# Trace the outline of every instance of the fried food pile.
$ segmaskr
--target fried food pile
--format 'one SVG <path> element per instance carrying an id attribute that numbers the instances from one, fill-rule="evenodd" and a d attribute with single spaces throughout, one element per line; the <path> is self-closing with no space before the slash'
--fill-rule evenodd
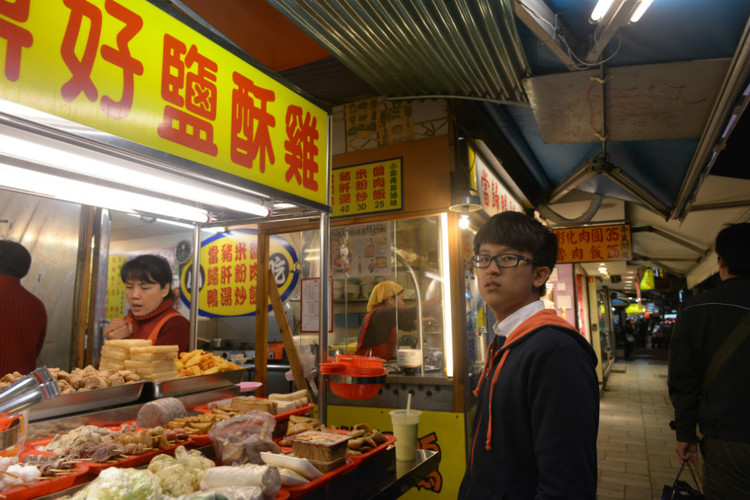
<path id="1" fill-rule="evenodd" d="M 68 394 L 93 389 L 111 387 L 142 381 L 141 377 L 136 373 L 130 370 L 98 370 L 91 365 L 89 365 L 84 368 L 76 368 L 69 373 L 58 368 L 48 368 L 49 373 L 56 381 L 61 394 Z M 16 371 L 12 373 L 4 375 L 0 380 L 0 389 L 3 389 L 17 381 L 25 375 Z"/>
<path id="2" fill-rule="evenodd" d="M 192 351 L 180 353 L 179 358 L 176 362 L 178 373 L 180 377 L 189 377 L 242 369 L 244 368 L 224 359 L 220 356 L 216 356 L 212 353 L 207 353 L 201 349 L 197 349 Z"/>

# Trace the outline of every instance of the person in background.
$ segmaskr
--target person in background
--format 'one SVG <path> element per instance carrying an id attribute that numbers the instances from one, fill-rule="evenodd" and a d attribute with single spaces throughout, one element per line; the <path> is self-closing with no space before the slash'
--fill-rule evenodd
<path id="1" fill-rule="evenodd" d="M 126 296 L 130 309 L 124 319 L 114 318 L 105 329 L 104 334 L 105 339 L 121 339 L 125 338 L 142 339 L 150 339 L 154 345 L 178 345 L 181 352 L 188 351 L 189 337 L 189 321 L 173 308 L 175 304 L 171 294 L 172 270 L 166 259 L 156 255 L 144 254 L 126 262 L 121 269 L 121 278 L 126 287 Z"/>
<path id="2" fill-rule="evenodd" d="M 715 288 L 686 300 L 678 316 L 669 345 L 668 388 L 674 411 L 674 420 L 669 424 L 676 433 L 678 457 L 685 463 L 695 464 L 698 447 L 697 425 L 701 433 L 700 448 L 704 459 L 703 474 L 703 487 L 706 500 L 726 499 L 739 500 L 750 499 L 750 388 L 747 365 L 750 358 L 750 339 L 744 338 L 730 353 L 706 387 L 706 372 L 719 348 L 742 321 L 746 331 L 750 326 L 750 223 L 739 223 L 721 230 L 716 237 L 715 248 L 718 258 L 720 284 Z"/>
<path id="3" fill-rule="evenodd" d="M 31 255 L 24 246 L 14 241 L 0 240 L 0 375 L 17 371 L 25 375 L 34 370 L 46 336 L 47 316 L 43 303 L 21 285 L 20 280 L 28 274 L 31 264 Z"/>
<path id="4" fill-rule="evenodd" d="M 416 306 L 405 307 L 403 294 L 404 288 L 400 285 L 392 281 L 383 281 L 374 286 L 370 295 L 366 309 L 367 313 L 359 334 L 356 354 L 365 356 L 369 355 L 387 360 L 394 359 L 397 345 L 397 330 L 415 330 L 418 310 Z M 436 296 L 423 302 L 423 307 L 426 314 L 435 314 L 440 302 L 440 297 Z M 427 317 L 424 321 L 435 321 L 432 317 Z"/>
<path id="5" fill-rule="evenodd" d="M 558 248 L 556 236 L 539 222 L 519 212 L 502 212 L 491 217 L 478 231 L 474 240 L 474 255 L 471 261 L 476 273 L 480 294 L 495 315 L 494 338 L 489 348 L 476 391 L 477 406 L 474 418 L 469 461 L 458 495 L 459 500 L 512 498 L 518 500 L 564 499 L 569 500 L 596 500 L 597 454 L 596 444 L 599 416 L 599 388 L 595 368 L 597 361 L 595 352 L 587 341 L 553 310 L 545 308 L 541 298 L 546 292 L 546 282 L 556 263 Z"/>
<path id="6" fill-rule="evenodd" d="M 634 333 L 634 328 L 632 320 L 626 320 L 624 327 L 624 337 L 625 341 L 624 354 L 625 360 L 632 360 L 632 355 L 633 351 L 636 341 Z"/>

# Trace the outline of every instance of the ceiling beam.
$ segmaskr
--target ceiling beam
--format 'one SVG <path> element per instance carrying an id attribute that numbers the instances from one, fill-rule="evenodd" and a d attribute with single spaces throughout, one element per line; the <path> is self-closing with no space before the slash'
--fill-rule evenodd
<path id="1" fill-rule="evenodd" d="M 639 226 L 637 227 L 631 227 L 631 233 L 648 232 L 654 233 L 664 238 L 679 244 L 686 248 L 694 251 L 702 256 L 707 254 L 708 250 L 701 248 L 658 227 L 654 226 Z"/>
<path id="2" fill-rule="evenodd" d="M 585 56 L 584 61 L 589 64 L 594 64 L 603 59 L 603 52 L 609 43 L 619 30 L 619 29 L 628 24 L 631 16 L 635 8 L 639 2 L 638 0 L 615 0 L 605 15 L 599 22 L 593 36 L 593 39 L 588 52 Z"/>
<path id="3" fill-rule="evenodd" d="M 534 35 L 571 71 L 575 71 L 579 69 L 571 56 L 579 52 L 583 45 L 579 42 L 568 28 L 546 4 L 543 0 L 514 0 L 513 5 L 513 10 L 518 19 L 525 24 Z"/>
<path id="4" fill-rule="evenodd" d="M 732 60 L 724 82 L 710 114 L 710 118 L 705 127 L 673 206 L 668 217 L 683 220 L 691 209 L 690 205 L 694 202 L 697 193 L 704 179 L 710 172 L 712 166 L 722 147 L 722 134 L 726 128 L 727 121 L 737 105 L 737 100 L 744 90 L 750 71 L 750 20 L 748 20 Z"/>

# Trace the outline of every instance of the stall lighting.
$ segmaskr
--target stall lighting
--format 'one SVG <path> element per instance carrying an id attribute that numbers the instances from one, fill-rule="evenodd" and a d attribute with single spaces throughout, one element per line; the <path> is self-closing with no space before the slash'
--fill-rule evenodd
<path id="1" fill-rule="evenodd" d="M 170 201 L 159 198 L 83 182 L 0 163 L 0 187 L 41 195 L 61 200 L 130 213 L 145 213 L 201 223 L 206 223 L 210 219 L 207 211 L 188 205 Z"/>
<path id="2" fill-rule="evenodd" d="M 633 13 L 630 18 L 630 22 L 634 23 L 638 21 L 649 7 L 654 0 L 641 0 Z"/>
<path id="3" fill-rule="evenodd" d="M 50 166 L 68 173 L 80 174 L 130 187 L 150 190 L 167 195 L 263 217 L 269 216 L 270 210 L 261 204 L 210 186 L 193 183 L 170 176 L 150 172 L 144 167 L 134 164 L 124 164 L 115 158 L 97 159 L 92 152 L 79 153 L 63 143 L 53 146 L 16 137 L 6 132 L 2 137 L 4 154 L 37 163 Z M 30 190 L 34 186 L 26 186 Z"/>
<path id="4" fill-rule="evenodd" d="M 610 11 L 614 10 L 615 13 L 619 12 L 621 8 L 629 8 L 629 6 L 634 4 L 628 0 L 604 0 L 599 0 L 595 6 L 591 14 L 590 21 L 596 23 L 600 22 Z M 639 0 L 629 16 L 629 21 L 633 23 L 637 22 L 642 17 L 653 1 L 654 0 Z M 626 14 L 624 10 L 622 14 Z"/>
<path id="5" fill-rule="evenodd" d="M 614 2 L 614 0 L 599 0 L 595 6 L 591 14 L 590 19 L 593 22 L 600 22 L 609 10 Z"/>
<path id="6" fill-rule="evenodd" d="M 446 376 L 453 377 L 453 371 L 452 320 L 449 296 L 451 287 L 450 278 L 448 233 L 448 214 L 444 212 L 440 214 L 441 234 L 441 265 L 443 306 L 442 309 L 443 313 L 444 353 Z"/>
<path id="7" fill-rule="evenodd" d="M 464 230 L 468 229 L 470 225 L 470 221 L 469 216 L 468 214 L 461 214 L 459 220 L 458 225 L 460 229 Z"/>
<path id="8" fill-rule="evenodd" d="M 173 220 L 158 218 L 152 218 L 137 214 L 132 213 L 128 213 L 127 215 L 138 218 L 147 222 L 155 222 L 162 223 L 191 230 L 195 227 L 191 224 L 184 223 Z M 218 225 L 217 227 L 201 227 L 201 231 L 209 233 L 219 233 L 223 232 L 227 229 Z"/>

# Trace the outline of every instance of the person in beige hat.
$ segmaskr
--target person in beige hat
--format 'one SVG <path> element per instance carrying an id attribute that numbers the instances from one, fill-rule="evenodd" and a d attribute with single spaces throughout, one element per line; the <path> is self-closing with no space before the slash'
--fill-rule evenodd
<path id="1" fill-rule="evenodd" d="M 412 330 L 416 328 L 417 314 L 417 308 L 413 306 L 405 307 L 403 295 L 404 287 L 392 281 L 384 281 L 377 284 L 371 292 L 366 309 L 367 313 L 360 331 L 356 355 L 370 355 L 388 360 L 394 358 L 397 345 L 397 329 Z M 439 305 L 440 296 L 436 296 L 424 302 L 425 311 L 429 311 Z"/>

